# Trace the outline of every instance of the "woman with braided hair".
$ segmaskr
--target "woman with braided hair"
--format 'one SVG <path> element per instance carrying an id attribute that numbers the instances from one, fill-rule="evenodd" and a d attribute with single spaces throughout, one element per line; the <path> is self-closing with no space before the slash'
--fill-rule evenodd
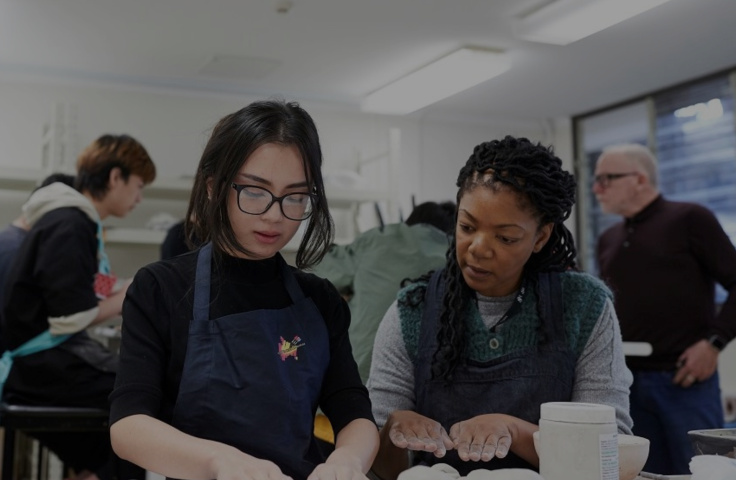
<path id="1" fill-rule="evenodd" d="M 479 144 L 458 176 L 456 228 L 444 268 L 406 284 L 386 314 L 377 333 L 368 385 L 376 420 L 381 430 L 381 446 L 372 471 L 382 479 L 391 480 L 412 464 L 448 463 L 463 475 L 474 469 L 521 468 L 537 469 L 539 463 L 531 435 L 537 430 L 542 402 L 567 401 L 607 404 L 615 408 L 620 433 L 631 434 L 628 398 L 632 377 L 625 365 L 618 322 L 612 304 L 611 293 L 600 281 L 575 269 L 576 252 L 572 236 L 564 224 L 575 202 L 576 182 L 551 149 L 522 138 L 509 137 Z M 406 450 L 413 451 L 411 462 Z"/>

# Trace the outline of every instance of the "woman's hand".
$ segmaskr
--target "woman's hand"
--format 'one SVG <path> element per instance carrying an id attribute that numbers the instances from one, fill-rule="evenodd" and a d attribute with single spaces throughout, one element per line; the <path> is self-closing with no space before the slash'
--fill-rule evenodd
<path id="1" fill-rule="evenodd" d="M 223 454 L 218 454 L 213 460 L 213 472 L 216 480 L 291 480 L 291 478 L 283 473 L 277 465 L 270 461 L 257 458 L 243 453 L 231 447 L 225 446 Z"/>
<path id="2" fill-rule="evenodd" d="M 399 448 L 433 453 L 436 457 L 441 458 L 445 456 L 447 450 L 453 448 L 453 443 L 450 437 L 440 423 L 412 411 L 404 410 L 392 412 L 386 424 L 391 424 L 389 432 L 389 438 L 394 445 Z"/>
<path id="3" fill-rule="evenodd" d="M 358 466 L 361 465 L 359 461 L 344 463 L 338 463 L 331 458 L 325 463 L 318 465 L 307 480 L 366 480 L 367 478 Z"/>
<path id="4" fill-rule="evenodd" d="M 376 455 L 379 445 L 378 433 L 375 423 L 369 420 L 360 418 L 352 421 L 337 434 L 334 450 L 324 463 L 317 466 L 307 480 L 368 480 L 363 472 L 367 472 Z"/>
<path id="5" fill-rule="evenodd" d="M 489 461 L 494 457 L 505 458 L 519 433 L 516 423 L 516 418 L 501 414 L 485 414 L 457 423 L 451 427 L 449 435 L 460 458 L 464 461 Z"/>

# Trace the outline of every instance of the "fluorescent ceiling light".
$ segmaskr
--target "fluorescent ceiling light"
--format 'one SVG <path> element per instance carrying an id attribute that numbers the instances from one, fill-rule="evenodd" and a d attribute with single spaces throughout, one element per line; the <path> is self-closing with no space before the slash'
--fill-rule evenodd
<path id="1" fill-rule="evenodd" d="M 665 3 L 670 0 L 556 0 L 520 19 L 515 26 L 515 35 L 522 39 L 537 42 L 561 45 L 567 45 Z"/>
<path id="2" fill-rule="evenodd" d="M 410 113 L 467 89 L 486 81 L 507 71 L 511 66 L 508 57 L 502 51 L 469 47 L 464 47 L 397 80 L 390 84 L 368 95 L 361 104 L 361 109 L 367 112 L 402 115 Z"/>

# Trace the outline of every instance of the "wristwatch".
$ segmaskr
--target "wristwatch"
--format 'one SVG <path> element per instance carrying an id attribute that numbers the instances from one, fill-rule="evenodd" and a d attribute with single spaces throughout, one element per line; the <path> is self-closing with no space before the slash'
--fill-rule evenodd
<path id="1" fill-rule="evenodd" d="M 716 349 L 720 352 L 721 351 L 726 347 L 728 343 L 724 338 L 717 334 L 713 334 L 707 339 L 710 344 Z"/>

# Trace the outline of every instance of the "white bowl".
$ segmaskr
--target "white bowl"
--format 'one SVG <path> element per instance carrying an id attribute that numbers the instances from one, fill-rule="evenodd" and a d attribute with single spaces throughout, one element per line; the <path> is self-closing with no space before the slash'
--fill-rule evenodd
<path id="1" fill-rule="evenodd" d="M 619 465 L 619 480 L 632 480 L 637 476 L 644 466 L 648 457 L 650 443 L 648 439 L 641 437 L 630 435 L 620 434 L 619 432 L 618 437 Z M 539 431 L 533 433 L 533 437 L 535 448 L 539 454 Z"/>
<path id="2" fill-rule="evenodd" d="M 721 429 L 693 430 L 688 432 L 696 455 L 718 455 L 736 458 L 736 428 L 723 428 Z"/>

